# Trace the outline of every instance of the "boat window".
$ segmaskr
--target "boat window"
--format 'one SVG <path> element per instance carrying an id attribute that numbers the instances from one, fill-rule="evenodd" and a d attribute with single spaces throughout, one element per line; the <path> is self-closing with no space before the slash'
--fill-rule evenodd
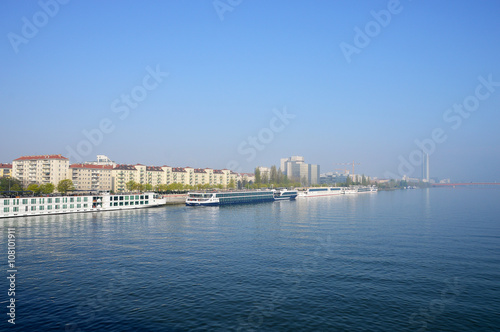
<path id="1" fill-rule="evenodd" d="M 7 199 L 4 200 L 4 205 L 9 205 L 9 200 Z"/>

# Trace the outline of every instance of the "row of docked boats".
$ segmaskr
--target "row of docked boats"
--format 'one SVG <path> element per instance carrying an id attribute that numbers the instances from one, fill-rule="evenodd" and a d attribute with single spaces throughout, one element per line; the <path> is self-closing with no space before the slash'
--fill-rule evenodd
<path id="1" fill-rule="evenodd" d="M 21 197 L 17 196 L 0 198 L 0 218 L 59 214 L 72 213 L 137 209 L 160 206 L 167 204 L 167 199 L 154 192 L 134 193 L 114 194 L 106 193 L 89 195 L 59 196 Z M 298 198 L 341 195 L 376 192 L 376 187 L 359 186 L 347 188 L 339 187 L 317 187 L 304 190 L 289 190 L 285 189 L 275 190 L 222 191 L 202 192 L 189 192 L 184 203 L 189 206 L 211 206 L 291 200 Z"/>
<path id="2" fill-rule="evenodd" d="M 377 192 L 376 186 L 356 186 L 352 187 L 315 187 L 300 191 L 283 189 L 281 190 L 256 190 L 219 192 L 215 191 L 209 192 L 189 192 L 186 199 L 186 205 L 191 206 L 212 206 L 232 204 L 253 203 L 287 200 L 294 200 L 296 197 L 301 198 L 342 195 L 350 195 L 364 193 L 370 193 Z"/>

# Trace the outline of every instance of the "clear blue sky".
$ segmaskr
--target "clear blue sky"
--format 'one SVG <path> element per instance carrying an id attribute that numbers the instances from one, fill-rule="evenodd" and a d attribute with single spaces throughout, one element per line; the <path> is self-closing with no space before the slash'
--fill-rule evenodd
<path id="1" fill-rule="evenodd" d="M 307 162 L 320 164 L 322 173 L 341 167 L 333 165 L 354 160 L 360 163 L 359 172 L 381 177 L 389 173 L 399 175 L 398 167 L 409 175 L 420 176 L 418 164 L 413 173 L 405 171 L 400 158 L 408 160 L 417 147 L 415 140 L 431 140 L 433 130 L 440 127 L 448 139 L 436 144 L 431 154 L 431 176 L 470 181 L 500 181 L 500 86 L 480 87 L 482 99 L 474 112 L 467 112 L 467 118 L 447 110 L 467 100 L 473 103 L 480 76 L 500 83 L 500 2 L 494 0 L 449 2 L 401 0 L 397 7 L 389 1 L 314 1 L 220 0 L 218 4 L 230 4 L 215 10 L 214 1 L 70 1 L 55 8 L 52 0 L 30 1 L 0 1 L 1 60 L 0 92 L 3 143 L 0 152 L 0 162 L 9 162 L 22 155 L 69 153 L 68 148 L 82 151 L 85 144 L 91 148 L 84 160 L 94 160 L 96 154 L 105 154 L 119 163 L 224 168 L 232 161 L 240 171 L 253 171 L 254 166 L 278 164 L 281 157 L 303 155 Z M 103 121 L 113 128 L 90 143 L 82 131 L 92 132 Z M 372 13 L 393 10 L 389 22 L 376 23 Z M 356 27 L 370 32 L 368 46 L 356 41 Z M 285 109 L 295 116 L 285 125 L 272 119 Z M 140 101 L 131 109 L 120 97 L 133 92 Z M 169 73 L 156 81 L 147 77 L 148 69 Z M 348 62 L 340 45 L 355 47 L 359 46 Z M 258 135 L 258 151 L 249 137 Z M 51 15 L 45 14 L 40 4 L 47 3 Z M 142 88 L 145 77 L 150 91 Z"/>

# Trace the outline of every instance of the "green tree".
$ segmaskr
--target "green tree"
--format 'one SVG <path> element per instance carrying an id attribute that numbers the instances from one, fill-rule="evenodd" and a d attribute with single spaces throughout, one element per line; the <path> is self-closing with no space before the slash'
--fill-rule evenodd
<path id="1" fill-rule="evenodd" d="M 54 192 L 55 188 L 54 184 L 50 183 L 46 183 L 39 186 L 39 192 L 43 194 L 50 194 Z"/>
<path id="2" fill-rule="evenodd" d="M 234 179 L 231 179 L 228 185 L 228 188 L 233 189 L 235 189 L 235 183 Z"/>
<path id="3" fill-rule="evenodd" d="M 152 191 L 153 187 L 151 184 L 148 183 L 144 185 L 144 190 L 147 191 Z"/>
<path id="4" fill-rule="evenodd" d="M 68 179 L 64 179 L 59 182 L 57 186 L 57 191 L 65 194 L 69 191 L 73 191 L 75 189 L 73 184 L 72 180 Z"/>
<path id="5" fill-rule="evenodd" d="M 30 184 L 29 186 L 28 184 L 27 190 L 29 191 L 33 191 L 34 193 L 38 193 L 40 191 L 40 187 L 36 184 Z"/>
<path id="6" fill-rule="evenodd" d="M 131 180 L 129 181 L 125 184 L 125 185 L 128 191 L 132 191 L 136 189 L 137 183 L 135 181 Z"/>
<path id="7" fill-rule="evenodd" d="M 345 186 L 348 187 L 353 183 L 350 176 L 348 175 L 347 174 L 346 179 Z"/>
<path id="8" fill-rule="evenodd" d="M 255 176 L 255 182 L 256 184 L 260 184 L 261 182 L 261 174 L 259 168 L 257 167 L 254 172 Z"/>
<path id="9" fill-rule="evenodd" d="M 277 169 L 275 165 L 272 165 L 270 171 L 270 183 L 275 183 L 275 184 L 279 183 L 278 174 Z"/>
<path id="10" fill-rule="evenodd" d="M 308 179 L 305 177 L 307 176 L 303 176 L 301 180 L 302 187 L 303 186 L 307 186 L 308 184 Z"/>
<path id="11" fill-rule="evenodd" d="M 22 182 L 17 179 L 9 177 L 1 177 L 0 180 L 0 191 L 18 191 L 22 190 Z"/>

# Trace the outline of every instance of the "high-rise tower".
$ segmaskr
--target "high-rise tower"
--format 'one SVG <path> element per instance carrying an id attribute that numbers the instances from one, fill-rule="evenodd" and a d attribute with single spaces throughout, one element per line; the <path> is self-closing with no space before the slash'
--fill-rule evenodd
<path id="1" fill-rule="evenodd" d="M 422 160 L 422 179 L 424 182 L 428 182 L 430 181 L 429 168 L 429 155 L 423 151 L 422 152 L 423 157 Z"/>

